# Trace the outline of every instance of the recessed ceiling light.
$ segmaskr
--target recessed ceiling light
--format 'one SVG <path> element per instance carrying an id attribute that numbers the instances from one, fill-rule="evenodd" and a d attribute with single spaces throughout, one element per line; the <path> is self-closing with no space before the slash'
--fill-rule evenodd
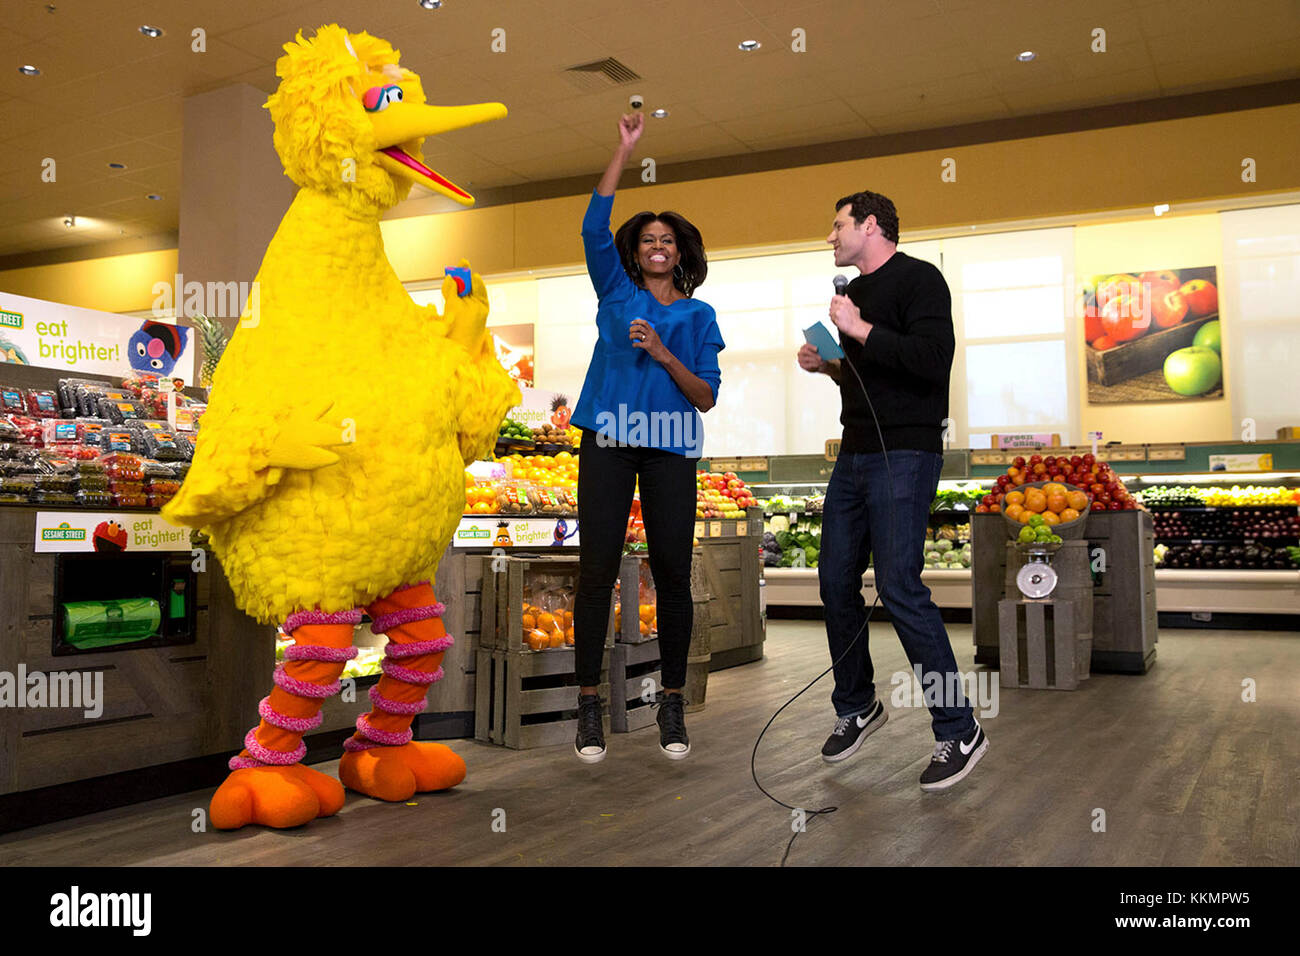
<path id="1" fill-rule="evenodd" d="M 158 38 L 162 36 L 164 31 L 160 28 L 146 24 L 139 27 L 139 32 L 149 38 Z"/>
<path id="2" fill-rule="evenodd" d="M 1166 203 L 1158 204 L 1153 207 L 1153 212 L 1155 216 L 1159 217 L 1170 211 L 1170 206 L 1167 202 Z"/>
<path id="3" fill-rule="evenodd" d="M 71 215 L 64 217 L 63 221 L 62 221 L 65 228 L 71 229 L 76 227 L 76 217 Z"/>
<path id="4" fill-rule="evenodd" d="M 739 49 L 745 52 L 752 52 L 759 49 L 761 47 L 761 43 L 756 40 L 744 40 L 739 45 Z"/>
<path id="5" fill-rule="evenodd" d="M 150 193 L 145 198 L 149 200 L 157 201 L 161 201 L 163 197 L 159 194 L 155 193 Z"/>
<path id="6" fill-rule="evenodd" d="M 110 169 L 119 170 L 125 169 L 126 165 L 122 163 L 118 162 L 110 162 L 107 164 Z"/>
<path id="7" fill-rule="evenodd" d="M 419 5 L 426 10 L 436 10 L 440 8 L 442 4 L 442 0 L 419 0 Z"/>
<path id="8" fill-rule="evenodd" d="M 669 111 L 666 109 L 660 108 L 652 111 L 651 116 L 654 118 L 665 118 L 669 116 Z"/>
<path id="9" fill-rule="evenodd" d="M 1030 62 L 1036 58 L 1036 52 L 1027 50 L 1017 54 L 1017 60 L 1021 62 Z"/>
<path id="10" fill-rule="evenodd" d="M 27 64 L 29 65 L 23 65 L 18 68 L 19 72 L 28 76 L 35 76 L 40 74 L 40 69 L 35 66 Z"/>

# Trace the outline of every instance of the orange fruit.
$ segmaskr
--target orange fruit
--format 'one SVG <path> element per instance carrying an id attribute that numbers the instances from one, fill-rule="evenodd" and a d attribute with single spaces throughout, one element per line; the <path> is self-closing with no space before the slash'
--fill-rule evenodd
<path id="1" fill-rule="evenodd" d="M 1018 515 L 1016 519 L 1020 524 L 1027 524 L 1030 518 L 1035 513 L 1027 509 L 1023 509 Z"/>
<path id="2" fill-rule="evenodd" d="M 1062 484 L 1058 482 L 1049 482 L 1041 489 L 1049 498 L 1054 494 L 1066 494 L 1066 487 Z"/>
<path id="3" fill-rule="evenodd" d="M 528 646 L 533 650 L 541 650 L 549 646 L 549 638 L 541 630 L 534 630 L 529 633 L 527 638 Z"/>
<path id="4" fill-rule="evenodd" d="M 651 630 L 649 623 L 643 619 L 639 624 L 639 631 L 641 635 L 648 635 Z"/>
<path id="5" fill-rule="evenodd" d="M 988 507 L 991 513 L 1001 513 L 1001 506 L 998 502 Z"/>
<path id="6" fill-rule="evenodd" d="M 1062 524 L 1077 520 L 1080 515 L 1079 511 L 1070 507 L 1066 507 L 1060 514 L 1060 521 Z"/>
<path id="7" fill-rule="evenodd" d="M 526 631 L 530 631 L 536 629 L 537 623 L 535 616 L 530 613 L 524 613 L 522 617 L 523 626 Z"/>
<path id="8" fill-rule="evenodd" d="M 1006 516 L 1014 520 L 1018 520 L 1021 513 L 1025 510 L 1022 504 L 1018 503 L 1010 503 L 1005 506 L 1004 512 Z"/>
<path id="9" fill-rule="evenodd" d="M 555 620 L 552 614 L 547 612 L 543 612 L 537 616 L 537 627 L 545 631 L 551 630 L 555 625 Z"/>
<path id="10" fill-rule="evenodd" d="M 651 604 L 641 604 L 639 610 L 639 616 L 642 621 L 648 622 L 654 619 L 655 615 L 655 605 Z"/>
<path id="11" fill-rule="evenodd" d="M 470 512 L 476 514 L 484 514 L 491 513 L 493 507 L 485 501 L 478 501 L 472 505 Z"/>
<path id="12" fill-rule="evenodd" d="M 1026 494 L 1025 508 L 1031 512 L 1042 513 L 1047 507 L 1047 497 L 1039 489 L 1033 489 Z"/>
<path id="13" fill-rule="evenodd" d="M 1024 492 L 1016 490 L 1007 493 L 1004 497 L 1004 505 L 1023 505 L 1025 498 Z"/>
<path id="14" fill-rule="evenodd" d="M 1060 515 L 1055 512 L 1049 510 L 1042 513 L 1045 524 L 1050 525 L 1057 525 L 1061 523 Z"/>
<path id="15" fill-rule="evenodd" d="M 1067 506 L 1077 512 L 1081 512 L 1088 506 L 1088 500 L 1086 494 L 1082 491 L 1073 490 L 1066 493 Z"/>
<path id="16" fill-rule="evenodd" d="M 549 647 L 556 648 L 564 646 L 565 638 L 563 631 L 557 629 L 552 632 L 549 639 Z"/>
<path id="17" fill-rule="evenodd" d="M 1052 493 L 1047 495 L 1047 510 L 1058 515 L 1068 506 L 1066 497 L 1064 493 Z"/>

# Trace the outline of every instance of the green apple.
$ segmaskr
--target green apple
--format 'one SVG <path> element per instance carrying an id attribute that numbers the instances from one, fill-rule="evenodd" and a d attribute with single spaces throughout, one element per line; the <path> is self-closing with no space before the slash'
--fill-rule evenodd
<path id="1" fill-rule="evenodd" d="M 1211 348 L 1193 345 L 1173 352 L 1166 359 L 1163 370 L 1166 382 L 1173 391 L 1183 396 L 1194 396 L 1203 394 L 1218 384 L 1221 377 L 1222 365 L 1218 352 Z"/>
<path id="2" fill-rule="evenodd" d="M 1221 336 L 1219 319 L 1204 324 L 1197 332 L 1193 341 L 1193 346 L 1211 348 L 1221 356 Z"/>

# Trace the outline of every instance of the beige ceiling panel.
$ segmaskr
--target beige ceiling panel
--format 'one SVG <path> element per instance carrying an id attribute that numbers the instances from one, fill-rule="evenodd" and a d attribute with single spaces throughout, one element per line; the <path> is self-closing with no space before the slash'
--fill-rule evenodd
<path id="1" fill-rule="evenodd" d="M 878 115 L 868 114 L 867 119 L 875 129 L 884 134 L 931 128 L 939 128 L 967 123 L 1006 118 L 1011 115 L 1005 104 L 998 98 L 984 98 L 972 101 L 938 106 L 917 110 Z"/>
<path id="2" fill-rule="evenodd" d="M 152 136 L 181 128 L 183 124 L 183 97 L 172 94 L 135 102 L 117 109 L 106 112 L 97 117 L 97 123 L 120 130 L 126 135 L 136 138 L 142 138 Z"/>
<path id="3" fill-rule="evenodd" d="M 589 174 L 596 178 L 609 160 L 609 152 L 593 146 L 561 153 L 555 153 L 533 159 L 524 158 L 504 164 L 509 170 L 530 180 L 549 178 L 556 176 L 562 177 Z"/>
<path id="4" fill-rule="evenodd" d="M 715 32 L 721 28 L 727 29 L 734 38 L 733 46 L 747 37 L 748 33 L 760 26 L 739 0 L 660 0 L 652 4 L 607 4 L 607 12 L 579 21 L 577 27 L 599 41 L 611 37 L 627 38 L 633 36 L 643 43 L 650 41 L 671 43 Z"/>
<path id="5" fill-rule="evenodd" d="M 794 131 L 785 134 L 777 133 L 770 135 L 748 137 L 746 141 L 751 148 L 758 151 L 794 147 L 810 146 L 815 155 L 817 144 L 821 144 L 862 139 L 872 135 L 874 131 L 865 121 L 859 119 L 856 123 L 836 125 L 825 125 L 812 130 Z"/>
<path id="6" fill-rule="evenodd" d="M 1086 83 L 1066 84 L 1025 91 L 1003 93 L 1002 98 L 1016 115 L 1025 115 L 1062 109 L 1081 108 L 1111 103 L 1128 102 L 1152 97 L 1157 84 L 1154 71 L 1148 67 L 1123 73 L 1092 78 Z"/>
<path id="7" fill-rule="evenodd" d="M 1150 66 L 1152 62 L 1145 42 L 1140 39 L 1119 43 L 1108 37 L 1106 53 L 1095 53 L 1087 52 L 1072 54 L 1063 60 L 1069 73 L 1077 81 L 1129 72 L 1135 69 Z M 1150 95 L 1158 95 L 1155 90 Z"/>
<path id="8" fill-rule="evenodd" d="M 272 15 L 232 29 L 221 29 L 218 34 L 221 39 L 250 54 L 272 60 L 283 54 L 282 45 L 295 39 L 299 29 L 309 38 L 319 26 L 338 22 L 350 30 L 358 31 L 365 30 L 358 13 L 363 9 L 353 0 L 322 0 L 313 3 L 259 4 L 262 9 L 271 11 Z"/>
<path id="9" fill-rule="evenodd" d="M 720 123 L 721 128 L 743 142 L 750 144 L 753 137 L 767 137 L 800 131 L 813 132 L 825 126 L 861 123 L 861 118 L 842 100 L 837 99 L 809 103 L 793 108 L 757 112 L 749 116 Z M 861 135 L 866 135 L 867 130 L 863 123 Z"/>

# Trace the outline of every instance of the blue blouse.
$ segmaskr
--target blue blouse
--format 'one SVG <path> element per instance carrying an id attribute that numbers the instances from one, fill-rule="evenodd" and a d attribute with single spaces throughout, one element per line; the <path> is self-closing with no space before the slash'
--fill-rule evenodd
<path id="1" fill-rule="evenodd" d="M 665 306 L 648 291 L 636 285 L 623 268 L 609 227 L 613 198 L 593 193 L 582 227 L 587 269 L 598 298 L 597 324 L 599 336 L 571 423 L 630 446 L 657 448 L 691 458 L 702 457 L 703 431 L 700 415 L 661 364 L 630 342 L 630 323 L 642 318 L 652 326 L 667 349 L 690 371 L 710 385 L 715 403 L 721 378 L 717 355 L 725 346 L 711 305 L 690 297 Z"/>

